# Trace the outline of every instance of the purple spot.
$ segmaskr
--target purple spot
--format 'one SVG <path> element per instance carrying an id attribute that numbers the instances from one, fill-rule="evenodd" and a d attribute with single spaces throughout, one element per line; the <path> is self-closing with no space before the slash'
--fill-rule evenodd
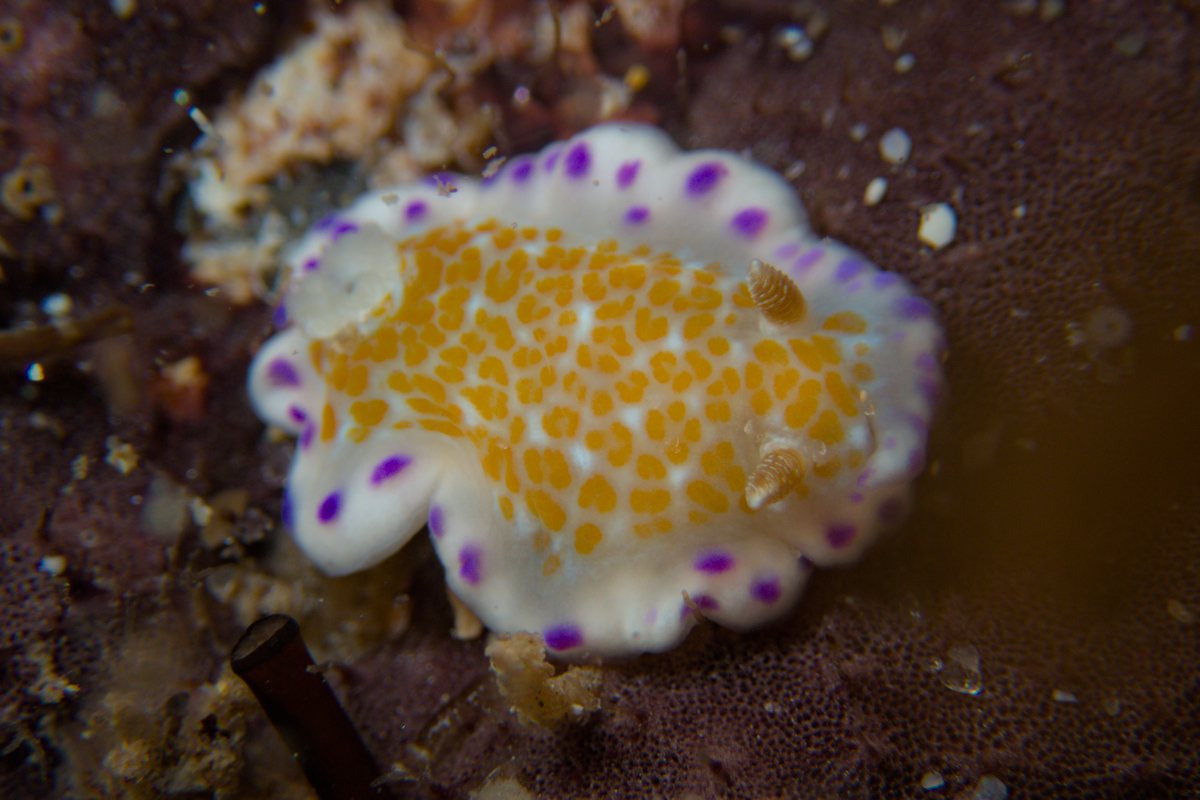
<path id="1" fill-rule="evenodd" d="M 778 247 L 775 254 L 776 258 L 785 260 L 794 257 L 799 250 L 799 244 L 794 242 Z"/>
<path id="2" fill-rule="evenodd" d="M 648 218 L 650 213 L 648 208 L 644 206 L 636 206 L 629 209 L 625 216 L 625 221 L 630 224 L 643 224 Z"/>
<path id="3" fill-rule="evenodd" d="M 876 289 L 887 289 L 899 284 L 900 280 L 896 274 L 887 272 L 880 272 L 875 275 L 873 282 Z"/>
<path id="4" fill-rule="evenodd" d="M 523 183 L 527 181 L 532 173 L 534 164 L 532 159 L 528 158 L 523 158 L 518 161 L 510 168 L 509 173 L 514 183 Z"/>
<path id="5" fill-rule="evenodd" d="M 824 250 L 818 247 L 809 250 L 800 256 L 793 265 L 793 270 L 801 271 L 805 271 L 809 269 L 819 261 L 824 256 Z"/>
<path id="6" fill-rule="evenodd" d="M 568 178 L 577 179 L 584 177 L 590 169 L 591 163 L 591 157 L 587 144 L 581 142 L 569 150 L 564 160 L 564 171 Z"/>
<path id="7" fill-rule="evenodd" d="M 757 237 L 768 223 L 769 215 L 763 208 L 747 208 L 734 216 L 731 221 L 732 226 L 742 237 L 750 239 Z"/>
<path id="8" fill-rule="evenodd" d="M 863 488 L 867 485 L 873 474 L 872 469 L 865 469 L 858 477 L 856 484 L 859 489 Z"/>
<path id="9" fill-rule="evenodd" d="M 865 286 L 864 281 L 860 280 L 855 280 L 846 287 L 846 293 L 855 293 L 861 290 Z"/>
<path id="10" fill-rule="evenodd" d="M 333 227 L 337 221 L 336 215 L 330 215 L 325 217 L 314 226 L 314 230 L 319 231 L 326 230 Z"/>
<path id="11" fill-rule="evenodd" d="M 304 429 L 299 440 L 299 446 L 302 451 L 306 450 L 310 447 L 315 431 L 315 426 L 310 423 Z"/>
<path id="12" fill-rule="evenodd" d="M 469 545 L 460 550 L 458 558 L 460 569 L 460 575 L 464 581 L 473 586 L 479 583 L 481 576 L 481 566 L 482 554 L 478 546 Z"/>
<path id="13" fill-rule="evenodd" d="M 855 277 L 865 268 L 865 264 L 861 260 L 851 258 L 842 261 L 835 271 L 835 280 L 840 283 L 846 283 Z"/>
<path id="14" fill-rule="evenodd" d="M 318 520 L 323 524 L 327 524 L 333 521 L 337 516 L 340 510 L 342 500 L 340 493 L 335 491 L 331 493 L 323 500 L 318 508 L 317 513 Z"/>
<path id="15" fill-rule="evenodd" d="M 922 353 L 916 357 L 915 363 L 921 371 L 932 372 L 937 369 L 937 363 L 934 357 L 931 353 Z"/>
<path id="16" fill-rule="evenodd" d="M 622 164 L 618 169 L 616 176 L 616 182 L 619 189 L 626 189 L 633 183 L 637 176 L 640 168 L 640 159 Z"/>
<path id="17" fill-rule="evenodd" d="M 558 159 L 561 152 L 561 147 L 558 147 L 547 153 L 543 162 L 545 171 L 550 172 L 555 168 Z"/>
<path id="18" fill-rule="evenodd" d="M 686 193 L 693 197 L 700 197 L 712 191 L 721 179 L 728 171 L 726 167 L 719 162 L 709 162 L 699 166 L 689 175 L 685 184 Z"/>
<path id="19" fill-rule="evenodd" d="M 892 525 L 898 521 L 904 512 L 905 504 L 901 498 L 896 497 L 892 497 L 883 501 L 880 505 L 877 511 L 877 515 L 881 522 L 888 525 Z"/>
<path id="20" fill-rule="evenodd" d="M 776 576 L 771 578 L 763 579 L 756 581 L 751 587 L 751 595 L 757 600 L 765 604 L 772 604 L 779 600 L 782 594 L 780 582 Z"/>
<path id="21" fill-rule="evenodd" d="M 799 559 L 799 566 L 802 571 L 807 572 L 811 572 L 815 567 L 814 563 L 806 556 L 802 555 Z"/>
<path id="22" fill-rule="evenodd" d="M 439 506 L 435 505 L 431 507 L 428 519 L 428 525 L 430 530 L 435 536 L 440 537 L 444 534 L 444 522 L 442 509 Z"/>
<path id="23" fill-rule="evenodd" d="M 694 565 L 696 570 L 712 574 L 716 574 L 724 572 L 730 569 L 734 566 L 734 559 L 732 555 L 726 551 L 719 550 L 715 550 L 701 554 L 697 559 Z"/>
<path id="24" fill-rule="evenodd" d="M 316 271 L 320 265 L 319 258 L 313 257 L 304 261 L 302 267 L 305 272 L 309 272 Z"/>
<path id="25" fill-rule="evenodd" d="M 853 504 L 858 504 L 864 501 L 864 495 L 856 491 L 851 493 L 850 500 Z"/>
<path id="26" fill-rule="evenodd" d="M 405 210 L 405 218 L 406 222 L 411 223 L 417 222 L 425 216 L 428 210 L 426 203 L 420 200 L 409 203 Z"/>
<path id="27" fill-rule="evenodd" d="M 907 295 L 898 300 L 896 304 L 896 311 L 904 318 L 910 320 L 916 320 L 930 317 L 932 314 L 932 307 L 923 299 L 915 296 Z"/>
<path id="28" fill-rule="evenodd" d="M 290 494 L 286 489 L 283 494 L 280 514 L 282 523 L 286 527 L 290 529 L 293 527 L 293 506 Z"/>
<path id="29" fill-rule="evenodd" d="M 897 439 L 893 436 L 889 436 L 885 438 L 884 447 L 886 449 L 894 449 L 897 445 Z"/>
<path id="30" fill-rule="evenodd" d="M 915 414 L 908 415 L 908 421 L 911 427 L 923 438 L 928 434 L 928 421 L 924 418 Z"/>
<path id="31" fill-rule="evenodd" d="M 703 611 L 714 611 L 719 609 L 719 604 L 716 599 L 706 594 L 703 594 L 692 599 L 696 607 Z"/>
<path id="32" fill-rule="evenodd" d="M 922 448 L 916 448 L 909 453 L 908 462 L 908 469 L 913 474 L 919 473 L 923 470 L 925 462 L 925 456 Z"/>
<path id="33" fill-rule="evenodd" d="M 273 310 L 272 320 L 274 325 L 278 330 L 286 326 L 288 322 L 288 317 L 286 305 L 281 303 Z"/>
<path id="34" fill-rule="evenodd" d="M 346 221 L 336 224 L 331 233 L 332 240 L 337 241 L 341 236 L 358 231 L 359 230 L 358 225 L 352 222 Z"/>
<path id="35" fill-rule="evenodd" d="M 845 523 L 830 525 L 826 530 L 826 539 L 828 543 L 832 548 L 837 549 L 843 548 L 850 543 L 856 532 L 856 528 L 853 524 Z"/>
<path id="36" fill-rule="evenodd" d="M 303 409 L 295 405 L 289 407 L 288 413 L 290 418 L 298 424 L 306 421 L 307 415 Z"/>
<path id="37" fill-rule="evenodd" d="M 371 475 L 370 480 L 371 484 L 376 486 L 399 474 L 403 470 L 412 462 L 410 457 L 402 455 L 393 455 L 380 462 L 374 469 Z"/>
<path id="38" fill-rule="evenodd" d="M 282 358 L 277 358 L 270 363 L 267 370 L 267 377 L 271 384 L 276 387 L 288 386 L 297 388 L 301 382 L 295 367 L 288 361 Z"/>
<path id="39" fill-rule="evenodd" d="M 584 640 L 582 632 L 579 627 L 571 624 L 560 624 L 544 630 L 544 640 L 547 647 L 552 650 L 561 651 L 572 649 L 581 646 Z"/>

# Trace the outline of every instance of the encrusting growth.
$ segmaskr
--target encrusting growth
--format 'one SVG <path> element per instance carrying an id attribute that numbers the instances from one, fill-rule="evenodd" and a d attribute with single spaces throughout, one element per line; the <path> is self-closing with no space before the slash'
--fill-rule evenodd
<path id="1" fill-rule="evenodd" d="M 796 599 L 811 567 L 854 560 L 906 508 L 909 482 L 923 467 L 926 430 L 940 391 L 942 338 L 930 309 L 897 275 L 885 274 L 837 242 L 813 238 L 791 188 L 776 175 L 730 153 L 682 152 L 652 127 L 610 125 L 509 161 L 499 173 L 482 181 L 441 174 L 424 183 L 377 192 L 321 222 L 291 250 L 291 276 L 279 317 L 287 326 L 256 355 L 249 390 L 261 417 L 299 437 L 284 503 L 284 520 L 305 552 L 332 575 L 377 564 L 427 524 L 453 593 L 493 631 L 537 633 L 553 655 L 655 652 L 674 646 L 694 624 L 694 611 L 741 630 L 776 619 Z"/>

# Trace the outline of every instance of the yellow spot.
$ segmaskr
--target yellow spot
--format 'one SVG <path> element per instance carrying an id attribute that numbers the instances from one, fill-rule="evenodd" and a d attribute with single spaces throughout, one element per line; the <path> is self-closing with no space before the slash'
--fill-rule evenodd
<path id="1" fill-rule="evenodd" d="M 610 430 L 619 443 L 618 447 L 611 449 L 608 455 L 609 462 L 615 467 L 620 467 L 627 463 L 632 453 L 632 434 L 626 426 L 619 422 L 614 422 Z"/>
<path id="2" fill-rule="evenodd" d="M 760 389 L 755 391 L 751 397 L 751 406 L 754 412 L 761 416 L 767 414 L 771 409 L 773 402 L 768 392 L 764 389 Z"/>
<path id="3" fill-rule="evenodd" d="M 681 401 L 676 400 L 669 404 L 667 411 L 668 415 L 673 421 L 678 422 L 682 421 L 686 413 L 686 405 Z"/>
<path id="4" fill-rule="evenodd" d="M 797 357 L 805 367 L 812 371 L 820 371 L 822 367 L 821 359 L 816 347 L 810 340 L 800 339 L 790 339 L 789 343 Z"/>
<path id="5" fill-rule="evenodd" d="M 741 386 L 741 380 L 736 370 L 731 367 L 725 367 L 722 372 L 722 376 L 728 391 L 732 394 L 738 392 Z"/>
<path id="6" fill-rule="evenodd" d="M 515 387 L 518 401 L 527 405 L 535 405 L 542 402 L 543 394 L 542 386 L 531 378 L 526 377 L 516 381 Z"/>
<path id="7" fill-rule="evenodd" d="M 614 374 L 620 371 L 620 364 L 614 356 L 606 354 L 599 357 L 597 361 L 597 366 L 604 374 Z"/>
<path id="8" fill-rule="evenodd" d="M 501 497 L 499 500 L 499 507 L 505 519 L 511 521 L 514 515 L 514 509 L 511 500 L 507 497 Z"/>
<path id="9" fill-rule="evenodd" d="M 637 468 L 639 477 L 645 480 L 663 480 L 666 476 L 666 470 L 662 463 L 657 458 L 647 455 L 640 455 L 637 460 Z"/>
<path id="10" fill-rule="evenodd" d="M 700 380 L 704 380 L 708 378 L 712 370 L 710 362 L 706 359 L 696 350 L 688 350 L 685 354 L 685 359 L 694 371 L 696 378 Z"/>
<path id="11" fill-rule="evenodd" d="M 565 458 L 559 450 L 549 448 L 543 451 L 543 463 L 547 480 L 553 488 L 561 490 L 571 485 L 571 476 L 569 467 Z"/>
<path id="12" fill-rule="evenodd" d="M 821 388 L 818 382 L 811 379 L 802 383 L 795 395 L 797 399 L 792 403 L 788 405 L 785 411 L 785 420 L 790 427 L 795 428 L 801 427 L 808 422 L 818 407 Z"/>
<path id="13" fill-rule="evenodd" d="M 608 393 L 603 390 L 598 390 L 593 393 L 592 400 L 592 411 L 595 416 L 603 416 L 612 410 L 613 405 L 611 397 Z"/>
<path id="14" fill-rule="evenodd" d="M 683 433 L 685 439 L 694 443 L 700 441 L 701 435 L 701 425 L 700 420 L 696 418 L 692 418 L 685 423 Z"/>
<path id="15" fill-rule="evenodd" d="M 477 411 L 483 419 L 491 421 L 506 418 L 508 414 L 507 407 L 507 395 L 494 387 L 486 386 L 468 387 L 461 390 L 461 394 L 476 407 Z"/>
<path id="16" fill-rule="evenodd" d="M 567 326 L 575 324 L 577 320 L 577 313 L 573 310 L 566 310 L 561 312 L 558 319 L 558 324 L 561 326 Z"/>
<path id="17" fill-rule="evenodd" d="M 509 228 L 503 228 L 492 237 L 495 247 L 502 250 L 512 246 L 516 238 L 516 232 Z"/>
<path id="18" fill-rule="evenodd" d="M 647 342 L 658 340 L 667 334 L 669 327 L 666 317 L 654 317 L 650 309 L 644 307 L 638 309 L 635 316 L 635 334 L 640 341 Z"/>
<path id="19" fill-rule="evenodd" d="M 526 501 L 530 512 L 537 516 L 546 527 L 552 531 L 560 531 L 565 522 L 566 518 L 565 513 L 544 490 L 534 489 L 526 492 Z"/>
<path id="20" fill-rule="evenodd" d="M 455 383 L 462 382 L 464 378 L 463 372 L 457 368 L 444 365 L 438 365 L 434 370 L 435 374 L 446 383 Z"/>
<path id="21" fill-rule="evenodd" d="M 487 342 L 484 338 L 474 331 L 467 331 L 461 337 L 461 343 L 473 353 L 477 355 L 481 354 L 487 347 Z"/>
<path id="22" fill-rule="evenodd" d="M 683 334 L 686 339 L 691 340 L 698 337 L 709 327 L 715 322 L 713 315 L 708 313 L 700 313 L 692 316 L 688 318 L 683 327 Z"/>
<path id="23" fill-rule="evenodd" d="M 497 303 L 505 303 L 511 299 L 519 288 L 521 275 L 512 271 L 496 262 L 486 273 L 485 284 L 485 294 Z"/>
<path id="24" fill-rule="evenodd" d="M 846 385 L 840 373 L 831 372 L 826 375 L 826 387 L 834 403 L 843 414 L 849 417 L 857 416 L 858 412 L 854 396 Z"/>
<path id="25" fill-rule="evenodd" d="M 500 360 L 494 356 L 489 356 L 481 360 L 478 371 L 478 375 L 481 379 L 486 380 L 492 379 L 502 386 L 508 386 L 508 376 L 503 364 Z"/>
<path id="26" fill-rule="evenodd" d="M 555 406 L 551 412 L 542 415 L 542 427 L 548 435 L 555 438 L 573 437 L 577 429 L 579 417 L 577 412 L 569 408 L 561 406 Z"/>
<path id="27" fill-rule="evenodd" d="M 728 509 L 728 499 L 724 494 L 705 481 L 697 480 L 690 483 L 687 488 L 688 497 L 694 502 L 709 511 L 715 513 L 725 513 Z"/>
<path id="28" fill-rule="evenodd" d="M 595 524 L 589 523 L 585 523 L 576 529 L 575 536 L 575 547 L 578 552 L 583 555 L 589 555 L 602 539 L 602 534 L 599 528 Z"/>
<path id="29" fill-rule="evenodd" d="M 562 236 L 562 231 L 559 229 L 551 228 L 546 231 L 545 236 L 546 241 L 551 242 L 556 242 L 560 240 Z"/>
<path id="30" fill-rule="evenodd" d="M 706 415 L 711 422 L 726 422 L 730 420 L 731 416 L 731 410 L 727 402 L 723 401 L 720 401 L 706 405 Z"/>
<path id="31" fill-rule="evenodd" d="M 601 474 L 595 474 L 582 484 L 580 488 L 578 503 L 580 507 L 586 509 L 594 506 L 598 513 L 610 513 L 616 506 L 616 494 L 609 482 Z"/>
<path id="32" fill-rule="evenodd" d="M 841 463 L 839 459 L 835 458 L 820 465 L 814 465 L 812 471 L 815 476 L 826 480 L 831 479 L 837 475 L 841 467 Z"/>
<path id="33" fill-rule="evenodd" d="M 520 442 L 525 428 L 525 422 L 520 416 L 515 416 L 511 424 L 510 433 L 510 443 L 515 446 Z"/>
<path id="34" fill-rule="evenodd" d="M 362 394 L 366 390 L 369 379 L 369 370 L 365 365 L 357 364 L 349 369 L 347 381 L 345 390 L 347 395 L 351 397 L 356 397 Z"/>
<path id="35" fill-rule="evenodd" d="M 554 574 L 558 570 L 561 565 L 561 561 L 558 556 L 553 554 L 548 556 L 543 566 L 542 571 L 543 575 L 548 577 Z"/>
<path id="36" fill-rule="evenodd" d="M 711 354 L 715 356 L 721 356 L 727 353 L 729 349 L 728 341 L 723 337 L 713 337 L 708 340 L 708 347 Z"/>
<path id="37" fill-rule="evenodd" d="M 459 437 L 463 436 L 462 431 L 455 425 L 447 420 L 433 419 L 422 419 L 418 421 L 422 428 L 429 431 L 455 437 Z"/>
<path id="38" fill-rule="evenodd" d="M 781 400 L 786 399 L 788 394 L 800 382 L 800 371 L 794 368 L 789 368 L 776 375 L 774 383 L 774 389 L 776 397 Z"/>
<path id="39" fill-rule="evenodd" d="M 630 497 L 630 503 L 633 510 L 637 513 L 660 513 L 668 508 L 671 502 L 671 493 L 664 489 L 654 489 L 652 490 L 632 490 Z"/>
<path id="40" fill-rule="evenodd" d="M 867 329 L 865 318 L 856 313 L 848 311 L 842 311 L 834 314 L 827 318 L 822 326 L 825 330 L 838 331 L 854 334 L 861 334 Z"/>
<path id="41" fill-rule="evenodd" d="M 874 371 L 870 365 L 864 362 L 858 362 L 852 366 L 852 373 L 856 381 L 863 383 L 874 380 Z"/>
<path id="42" fill-rule="evenodd" d="M 753 347 L 753 351 L 758 360 L 765 364 L 769 364 L 774 363 L 784 365 L 788 364 L 788 358 L 786 350 L 776 341 L 768 339 L 761 341 Z"/>
<path id="43" fill-rule="evenodd" d="M 855 343 L 855 354 L 860 358 L 865 357 L 870 351 L 870 346 L 863 342 Z"/>
<path id="44" fill-rule="evenodd" d="M 322 415 L 322 423 L 320 433 L 320 437 L 322 441 L 327 441 L 332 440 L 336 432 L 336 420 L 335 413 L 331 405 L 325 404 Z"/>
<path id="45" fill-rule="evenodd" d="M 664 449 L 667 458 L 674 464 L 679 465 L 684 463 L 688 459 L 689 450 L 688 446 L 680 439 L 676 439 L 669 443 Z"/>
<path id="46" fill-rule="evenodd" d="M 672 383 L 672 388 L 677 392 L 681 393 L 686 390 L 693 380 L 691 373 L 683 372 L 676 376 L 676 377 Z"/>
<path id="47" fill-rule="evenodd" d="M 551 357 L 567 351 L 568 347 L 568 342 L 565 336 L 559 335 L 545 345 L 546 356 Z"/>
<path id="48" fill-rule="evenodd" d="M 647 413 L 646 426 L 647 435 L 653 440 L 661 440 L 665 435 L 665 419 L 663 413 L 657 410 L 651 410 Z"/>
<path id="49" fill-rule="evenodd" d="M 541 456 L 538 450 L 531 448 L 524 452 L 523 458 L 527 474 L 532 482 L 537 483 L 541 483 L 544 477 L 542 471 Z"/>
<path id="50" fill-rule="evenodd" d="M 607 290 L 598 273 L 592 273 L 585 274 L 581 284 L 584 294 L 593 302 L 600 302 L 606 296 Z"/>
<path id="51" fill-rule="evenodd" d="M 677 362 L 676 357 L 671 353 L 664 351 L 660 351 L 651 356 L 649 363 L 650 363 L 654 377 L 661 383 L 667 383 L 671 378 L 670 367 L 673 367 Z"/>
<path id="52" fill-rule="evenodd" d="M 709 516 L 703 512 L 691 511 L 688 514 L 689 521 L 694 525 L 703 525 L 709 521 Z"/>
<path id="53" fill-rule="evenodd" d="M 360 401 L 350 404 L 350 416 L 354 416 L 354 421 L 359 423 L 362 427 L 369 428 L 382 422 L 384 416 L 388 411 L 388 404 L 380 399 L 373 399 L 373 401 Z"/>
<path id="54" fill-rule="evenodd" d="M 487 322 L 486 329 L 493 337 L 493 341 L 498 348 L 505 351 L 511 349 L 515 342 L 507 321 L 504 317 L 498 316 Z"/>
<path id="55" fill-rule="evenodd" d="M 752 362 L 748 362 L 745 369 L 746 379 L 746 387 L 753 390 L 758 388 L 762 385 L 764 378 L 764 371 L 759 365 Z"/>
<path id="56" fill-rule="evenodd" d="M 811 340 L 822 360 L 832 366 L 836 366 L 840 364 L 841 360 L 840 349 L 835 339 L 831 337 L 819 334 L 814 334 Z"/>
<path id="57" fill-rule="evenodd" d="M 814 438 L 819 440 L 830 446 L 840 443 L 844 438 L 844 432 L 838 415 L 831 410 L 824 410 L 809 429 L 809 434 Z"/>
<path id="58" fill-rule="evenodd" d="M 585 436 L 585 443 L 588 448 L 592 450 L 601 450 L 604 446 L 604 434 L 599 431 L 589 431 Z"/>
<path id="59" fill-rule="evenodd" d="M 662 279 L 655 283 L 651 288 L 648 295 L 652 304 L 656 306 L 660 306 L 669 302 L 677 295 L 681 288 L 680 282 L 672 279 Z"/>

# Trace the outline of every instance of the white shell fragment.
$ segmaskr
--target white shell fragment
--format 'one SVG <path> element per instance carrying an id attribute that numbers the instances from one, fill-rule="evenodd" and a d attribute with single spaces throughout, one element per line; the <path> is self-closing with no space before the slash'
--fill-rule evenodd
<path id="1" fill-rule="evenodd" d="M 888 187 L 888 181 L 881 177 L 876 177 L 869 182 L 864 193 L 864 203 L 869 206 L 874 206 L 881 202 L 885 195 Z"/>
<path id="2" fill-rule="evenodd" d="M 893 128 L 884 133 L 880 141 L 880 153 L 884 160 L 892 164 L 901 164 L 907 161 L 911 153 L 912 143 L 910 136 L 901 128 Z"/>
<path id="3" fill-rule="evenodd" d="M 947 203 L 938 203 L 925 206 L 921 209 L 921 220 L 918 231 L 918 237 L 920 241 L 935 249 L 941 249 L 951 242 L 955 237 L 957 222 L 956 214 Z"/>

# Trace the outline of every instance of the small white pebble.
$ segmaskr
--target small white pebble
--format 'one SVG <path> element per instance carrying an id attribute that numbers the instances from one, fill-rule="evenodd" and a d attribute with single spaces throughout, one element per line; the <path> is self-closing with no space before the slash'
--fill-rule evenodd
<path id="1" fill-rule="evenodd" d="M 929 772 L 922 776 L 920 783 L 921 787 L 926 790 L 932 790 L 942 787 L 945 783 L 943 776 L 937 772 Z"/>
<path id="2" fill-rule="evenodd" d="M 1078 699 L 1076 695 L 1067 691 L 1059 689 L 1055 689 L 1052 694 L 1052 699 L 1057 702 L 1064 703 L 1077 703 Z"/>
<path id="3" fill-rule="evenodd" d="M 1005 800 L 1007 797 L 1007 787 L 1003 782 L 993 776 L 988 775 L 980 779 L 972 794 L 967 796 L 972 800 Z"/>
<path id="4" fill-rule="evenodd" d="M 921 209 L 921 220 L 918 231 L 918 238 L 924 243 L 935 249 L 940 249 L 950 243 L 955 237 L 957 221 L 956 215 L 950 206 L 944 202 L 926 206 Z"/>
<path id="5" fill-rule="evenodd" d="M 907 37 L 907 32 L 901 29 L 891 25 L 884 25 L 881 29 L 881 36 L 885 49 L 894 54 L 899 51 Z"/>
<path id="6" fill-rule="evenodd" d="M 1189 324 L 1184 324 L 1175 328 L 1173 332 L 1173 338 L 1178 342 L 1184 342 L 1191 341 L 1194 335 L 1194 327 Z"/>
<path id="7" fill-rule="evenodd" d="M 856 142 L 862 142 L 866 137 L 868 133 L 868 127 L 866 123 L 860 122 L 849 127 L 848 134 L 851 139 Z"/>
<path id="8" fill-rule="evenodd" d="M 797 160 L 788 166 L 782 175 L 789 181 L 793 181 L 800 177 L 805 170 L 806 166 L 805 162 L 802 160 Z"/>
<path id="9" fill-rule="evenodd" d="M 115 436 L 108 436 L 105 442 L 108 452 L 105 458 L 106 462 L 123 475 L 127 474 L 137 466 L 138 456 L 132 445 L 122 442 Z"/>
<path id="10" fill-rule="evenodd" d="M 65 294 L 60 292 L 49 295 L 42 301 L 41 308 L 44 313 L 51 317 L 58 318 L 67 316 L 71 312 L 73 305 L 71 298 Z"/>
<path id="11" fill-rule="evenodd" d="M 398 195 L 395 193 L 389 193 L 382 196 L 381 199 L 386 205 L 390 206 L 396 204 L 398 201 Z"/>
<path id="12" fill-rule="evenodd" d="M 1061 17 L 1065 10 L 1065 3 L 1061 0 L 1042 0 L 1039 15 L 1043 22 L 1051 22 Z"/>
<path id="13" fill-rule="evenodd" d="M 1105 699 L 1102 704 L 1105 711 L 1107 713 L 1111 716 L 1116 716 L 1120 713 L 1121 707 L 1120 699 L 1114 695 Z"/>
<path id="14" fill-rule="evenodd" d="M 1023 219 L 1027 214 L 1028 210 L 1026 204 L 1022 204 L 1015 207 L 1012 212 L 1013 219 Z"/>
<path id="15" fill-rule="evenodd" d="M 32 363 L 27 370 L 27 377 L 29 381 L 36 382 L 41 382 L 44 378 L 44 371 L 41 363 Z"/>
<path id="16" fill-rule="evenodd" d="M 54 556 L 46 556 L 41 559 L 39 563 L 38 569 L 43 572 L 56 577 L 60 575 L 65 571 L 66 565 L 65 557 L 60 555 Z"/>
<path id="17" fill-rule="evenodd" d="M 114 14 L 119 18 L 123 20 L 130 18 L 135 13 L 137 6 L 136 0 L 110 0 L 110 6 Z"/>
<path id="18" fill-rule="evenodd" d="M 879 177 L 875 177 L 867 185 L 864 195 L 864 203 L 869 206 L 875 206 L 882 200 L 886 193 L 888 186 L 886 179 Z"/>
<path id="19" fill-rule="evenodd" d="M 907 53 L 898 57 L 894 63 L 894 70 L 901 74 L 909 72 L 916 65 L 916 57 L 911 53 Z"/>
<path id="20" fill-rule="evenodd" d="M 902 164 L 910 157 L 912 144 L 910 136 L 902 129 L 894 128 L 884 133 L 880 140 L 880 153 L 884 160 L 892 164 Z"/>

